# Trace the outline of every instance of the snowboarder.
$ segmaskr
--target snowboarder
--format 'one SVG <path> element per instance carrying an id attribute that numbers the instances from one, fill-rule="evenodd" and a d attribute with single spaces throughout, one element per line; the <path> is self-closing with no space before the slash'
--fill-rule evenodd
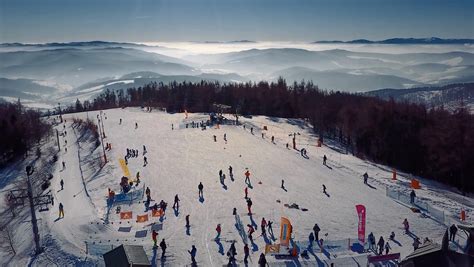
<path id="1" fill-rule="evenodd" d="M 413 243 L 414 250 L 416 250 L 420 247 L 419 246 L 421 243 L 418 237 L 416 237 Z"/>
<path id="2" fill-rule="evenodd" d="M 410 194 L 410 203 L 413 204 L 414 204 L 415 199 L 416 195 L 415 191 L 413 189 Z"/>
<path id="3" fill-rule="evenodd" d="M 145 155 L 144 157 L 144 162 L 143 166 L 145 167 L 148 163 L 147 161 L 147 157 Z"/>
<path id="4" fill-rule="evenodd" d="M 196 257 L 197 250 L 195 246 L 193 245 L 192 244 L 192 248 L 189 252 L 189 249 L 188 252 L 191 256 L 192 264 L 195 265 L 196 265 L 195 257 Z"/>
<path id="5" fill-rule="evenodd" d="M 314 240 L 314 236 L 313 232 L 310 232 L 309 237 L 309 247 L 312 247 L 312 244 Z"/>
<path id="6" fill-rule="evenodd" d="M 186 227 L 189 228 L 190 227 L 189 218 L 190 215 L 186 215 L 185 218 L 186 223 Z"/>
<path id="7" fill-rule="evenodd" d="M 245 181 L 245 183 L 250 184 L 251 183 L 250 180 L 249 176 L 250 178 L 250 173 L 248 169 L 246 167 L 245 178 L 246 176 Z"/>
<path id="8" fill-rule="evenodd" d="M 156 248 L 157 246 L 157 242 L 158 232 L 155 230 L 153 230 L 152 233 L 152 239 L 154 243 L 154 246 L 152 247 Z"/>
<path id="9" fill-rule="evenodd" d="M 59 216 L 57 217 L 61 218 L 64 218 L 64 208 L 62 203 L 60 203 L 59 206 Z"/>
<path id="10" fill-rule="evenodd" d="M 250 198 L 247 199 L 248 214 L 251 215 L 252 214 L 251 211 L 252 202 Z"/>
<path id="11" fill-rule="evenodd" d="M 221 232 L 221 225 L 219 224 L 217 224 L 216 230 L 217 234 L 215 238 L 215 240 L 219 240 Z"/>
<path id="12" fill-rule="evenodd" d="M 326 165 L 327 158 L 325 154 L 323 157 L 323 165 Z"/>
<path id="13" fill-rule="evenodd" d="M 261 225 L 262 235 L 264 236 L 266 235 L 265 228 L 266 230 L 267 221 L 266 223 L 264 216 L 261 221 Z"/>
<path id="14" fill-rule="evenodd" d="M 261 253 L 258 261 L 259 267 L 266 267 L 268 265 L 267 262 L 266 257 L 265 259 L 265 254 L 263 253 Z"/>
<path id="15" fill-rule="evenodd" d="M 245 195 L 245 199 L 248 199 L 248 188 L 247 186 L 244 190 Z"/>
<path id="16" fill-rule="evenodd" d="M 454 242 L 455 241 L 455 237 L 458 229 L 457 228 L 455 224 L 451 224 L 453 225 L 449 228 L 449 234 L 450 232 L 449 239 L 449 240 Z"/>
<path id="17" fill-rule="evenodd" d="M 388 240 L 385 244 L 385 255 L 387 255 L 391 249 L 391 245 L 390 247 Z"/>
<path id="18" fill-rule="evenodd" d="M 320 228 L 318 225 L 319 224 L 315 224 L 313 228 L 315 240 L 319 240 L 319 233 L 321 229 Z"/>
<path id="19" fill-rule="evenodd" d="M 179 204 L 180 198 L 179 200 L 178 194 L 176 194 L 174 200 L 173 209 L 179 209 Z"/>
<path id="20" fill-rule="evenodd" d="M 198 186 L 199 193 L 199 197 L 202 198 L 203 198 L 203 185 L 201 181 Z"/>
<path id="21" fill-rule="evenodd" d="M 409 231 L 409 224 L 407 218 L 405 218 L 403 222 L 404 227 L 405 231 L 405 233 L 408 233 Z"/>
<path id="22" fill-rule="evenodd" d="M 364 184 L 367 184 L 368 176 L 367 172 L 363 174 Z"/>
<path id="23" fill-rule="evenodd" d="M 63 190 L 64 182 L 62 178 L 60 182 L 61 190 Z"/>
<path id="24" fill-rule="evenodd" d="M 379 253 L 377 254 L 382 255 L 383 250 L 384 248 L 385 242 L 382 236 L 381 236 L 377 244 L 379 249 Z"/>
<path id="25" fill-rule="evenodd" d="M 244 263 L 247 264 L 248 262 L 249 253 L 249 249 L 248 244 L 245 244 L 244 247 Z"/>

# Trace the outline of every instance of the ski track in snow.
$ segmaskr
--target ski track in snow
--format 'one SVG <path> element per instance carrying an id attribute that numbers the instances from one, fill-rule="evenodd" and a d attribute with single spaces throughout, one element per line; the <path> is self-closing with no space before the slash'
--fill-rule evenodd
<path id="1" fill-rule="evenodd" d="M 133 180 L 138 170 L 144 185 L 150 187 L 152 199 L 158 202 L 163 198 L 169 205 L 158 239 L 165 238 L 168 246 L 166 263 L 161 261 L 159 256 L 154 264 L 183 265 L 191 263 L 188 251 L 194 243 L 197 248 L 197 261 L 200 266 L 220 266 L 229 260 L 225 254 L 231 244 L 225 241 L 236 240 L 237 260 L 243 259 L 243 240 L 235 227 L 235 219 L 231 212 L 236 206 L 238 215 L 246 212 L 244 173 L 246 168 L 250 169 L 253 188 L 248 189 L 253 202 L 252 218 L 258 226 L 262 217 L 274 222 L 273 229 L 278 239 L 281 216 L 289 218 L 293 224 L 295 241 L 306 241 L 315 222 L 319 224 L 323 238 L 329 240 L 339 240 L 357 237 L 357 221 L 356 204 L 364 204 L 367 209 L 367 234 L 373 232 L 378 240 L 380 235 L 386 237 L 394 230 L 401 247 L 392 242 L 393 252 L 400 252 L 403 258 L 412 252 L 412 238 L 402 233 L 402 220 L 408 218 L 412 231 L 421 238 L 427 237 L 440 243 L 446 227 L 429 218 L 424 218 L 384 195 L 386 186 L 409 192 L 407 174 L 400 173 L 396 183 L 390 180 L 391 169 L 344 154 L 326 146 L 316 147 L 316 137 L 301 121 L 256 116 L 251 119 L 239 117 L 246 127 L 221 125 L 220 129 L 212 128 L 202 129 L 178 127 L 184 123 L 207 117 L 202 114 L 190 114 L 186 121 L 183 114 L 168 114 L 161 112 L 146 113 L 136 108 L 106 110 L 104 124 L 107 137 L 103 140 L 112 144 L 112 151 L 106 151 L 109 163 L 96 173 L 83 169 L 85 177 L 81 178 L 78 153 L 88 153 L 77 141 L 70 123 L 73 117 L 94 118 L 98 112 L 66 114 L 68 136 L 60 138 L 60 143 L 68 142 L 68 152 L 61 151 L 58 162 L 65 161 L 66 169 L 57 168 L 52 183 L 55 206 L 39 215 L 48 228 L 55 247 L 67 254 L 68 266 L 75 255 L 77 262 L 87 259 L 103 265 L 101 257 L 86 255 L 84 241 L 117 245 L 121 243 L 143 245 L 151 260 L 153 254 L 151 236 L 148 224 L 159 221 L 151 216 L 149 222 L 142 224 L 133 221 L 121 221 L 113 208 L 109 217 L 110 224 L 103 224 L 100 213 L 106 209 L 105 197 L 109 188 L 119 193 L 118 183 L 123 174 L 117 160 L 123 157 L 127 148 L 138 149 L 141 156 L 129 159 L 128 165 Z M 417 191 L 417 195 L 437 207 L 453 213 L 464 206 L 459 202 L 471 203 L 472 199 L 462 197 L 446 187 L 422 180 L 422 189 Z M 326 263 L 357 254 L 347 251 L 332 253 L 329 257 L 315 250 L 308 260 L 299 258 L 299 264 L 312 266 L 318 262 Z M 258 250 L 250 252 L 250 264 L 257 263 L 259 255 L 266 247 L 262 236 L 254 238 Z M 122 211 L 132 211 L 134 216 L 144 214 L 144 204 L 121 204 Z M 309 159 L 302 158 L 299 151 L 292 150 L 290 133 L 301 133 L 296 137 L 298 149 L 306 147 Z M 217 223 L 222 225 L 223 256 L 218 251 L 219 244 L 213 240 Z M 179 216 L 175 216 L 172 206 L 175 193 L 180 196 Z M 199 202 L 197 186 L 202 181 L 204 185 L 204 203 Z M 57 206 L 62 201 L 65 211 L 64 219 L 57 220 Z M 361 175 L 368 171 L 373 189 L 363 184 Z M 142 145 L 147 147 L 148 166 L 143 167 Z M 283 204 L 296 203 L 307 211 L 285 208 Z M 186 234 L 184 216 L 190 215 L 190 235 Z M 224 189 L 219 180 L 218 172 L 221 168 L 226 176 Z M 134 237 L 135 231 L 149 229 L 145 238 Z M 242 215 L 241 220 L 245 231 L 251 217 Z M 132 230 L 127 233 L 117 232 L 119 226 L 131 226 Z M 260 136 L 263 124 L 269 127 L 263 140 Z M 327 155 L 330 169 L 322 164 L 322 155 Z M 233 167 L 234 181 L 231 181 L 228 171 L 229 164 Z M 322 193 L 322 184 L 326 184 L 329 197 Z M 60 191 L 59 180 L 64 179 L 64 190 Z M 284 178 L 287 192 L 279 188 Z M 268 255 L 267 260 L 274 263 L 275 259 Z M 227 145 L 223 139 L 223 133 L 227 134 Z M 274 145 L 270 140 L 272 135 L 276 137 Z M 254 127 L 254 135 L 250 134 L 250 127 Z M 468 223 L 473 223 L 472 218 L 468 216 Z M 123 119 L 122 125 L 118 124 L 119 118 Z M 290 143 L 290 149 L 286 148 L 285 143 Z M 217 143 L 213 139 L 213 135 L 217 135 Z M 471 214 L 472 206 L 466 210 Z M 135 129 L 135 121 L 140 126 Z M 173 122 L 175 130 L 170 130 Z"/>

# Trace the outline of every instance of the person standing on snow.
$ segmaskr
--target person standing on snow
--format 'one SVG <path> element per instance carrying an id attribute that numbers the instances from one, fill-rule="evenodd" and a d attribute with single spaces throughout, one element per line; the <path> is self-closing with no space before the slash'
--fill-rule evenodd
<path id="1" fill-rule="evenodd" d="M 318 225 L 319 224 L 315 224 L 313 228 L 315 240 L 318 241 L 319 239 L 319 233 L 321 229 L 320 228 Z"/>
<path id="2" fill-rule="evenodd" d="M 312 247 L 312 244 L 314 240 L 314 236 L 313 232 L 310 232 L 309 237 L 309 247 Z"/>
<path id="3" fill-rule="evenodd" d="M 162 239 L 162 240 L 159 245 L 160 245 L 160 247 L 162 250 L 162 256 L 160 257 L 164 258 L 165 256 L 165 254 L 167 246 L 165 242 L 165 239 Z"/>
<path id="4" fill-rule="evenodd" d="M 215 240 L 219 240 L 221 232 L 221 226 L 219 223 L 216 228 L 217 236 L 216 234 Z"/>
<path id="5" fill-rule="evenodd" d="M 64 218 L 64 208 L 62 203 L 60 203 L 59 206 L 59 216 L 57 217 L 61 218 Z"/>
<path id="6" fill-rule="evenodd" d="M 262 235 L 266 235 L 266 231 L 265 231 L 267 223 L 265 220 L 264 216 L 261 221 L 261 225 Z"/>
<path id="7" fill-rule="evenodd" d="M 250 180 L 250 173 L 248 169 L 246 167 L 245 178 L 246 176 L 245 181 L 245 183 L 249 184 L 251 183 Z"/>
<path id="8" fill-rule="evenodd" d="M 145 145 L 143 145 L 143 154 L 144 156 L 147 152 Z"/>
<path id="9" fill-rule="evenodd" d="M 214 141 L 215 142 L 217 142 L 216 135 L 213 135 Z"/>
<path id="10" fill-rule="evenodd" d="M 273 222 L 269 220 L 267 223 L 268 233 L 272 235 L 270 236 L 274 236 L 274 235 L 272 227 Z"/>
<path id="11" fill-rule="evenodd" d="M 233 266 L 234 263 L 235 265 L 235 257 L 237 254 L 237 252 L 235 246 L 235 242 L 234 240 L 231 244 L 231 245 L 227 253 L 228 257 L 229 257 L 229 261 L 228 266 Z"/>
<path id="12" fill-rule="evenodd" d="M 409 224 L 407 218 L 405 218 L 403 222 L 404 227 L 405 231 L 405 233 L 408 233 L 409 231 Z"/>
<path id="13" fill-rule="evenodd" d="M 249 253 L 249 249 L 248 244 L 245 244 L 244 247 L 244 263 L 247 264 L 248 262 Z"/>
<path id="14" fill-rule="evenodd" d="M 221 169 L 219 172 L 219 177 L 222 177 L 223 173 L 223 171 Z"/>
<path id="15" fill-rule="evenodd" d="M 252 214 L 251 211 L 252 202 L 250 198 L 247 199 L 248 214 L 251 215 Z"/>
<path id="16" fill-rule="evenodd" d="M 377 244 L 379 249 L 379 253 L 377 254 L 382 255 L 383 250 L 384 248 L 385 242 L 382 236 L 381 236 Z"/>
<path id="17" fill-rule="evenodd" d="M 323 157 L 323 165 L 326 165 L 327 158 L 325 154 Z"/>
<path id="18" fill-rule="evenodd" d="M 368 235 L 369 250 L 374 250 L 375 248 L 375 238 L 372 232 Z"/>
<path id="19" fill-rule="evenodd" d="M 268 264 L 264 253 L 261 253 L 258 261 L 259 267 L 266 267 Z"/>
<path id="20" fill-rule="evenodd" d="M 326 194 L 327 194 L 326 190 L 326 186 L 324 184 L 322 185 L 323 189 L 323 193 Z"/>
<path id="21" fill-rule="evenodd" d="M 64 182 L 62 178 L 60 182 L 61 190 L 63 190 Z"/>
<path id="22" fill-rule="evenodd" d="M 253 242 L 253 236 L 252 236 L 255 231 L 252 225 L 248 224 L 247 223 L 248 229 L 248 236 L 251 242 L 252 244 Z"/>
<path id="23" fill-rule="evenodd" d="M 248 199 L 248 188 L 247 186 L 244 190 L 245 195 L 245 199 Z"/>
<path id="24" fill-rule="evenodd" d="M 449 228 L 449 234 L 450 232 L 449 239 L 449 240 L 454 242 L 455 241 L 455 237 L 458 229 L 457 228 L 455 224 L 451 224 L 453 225 Z"/>
<path id="25" fill-rule="evenodd" d="M 136 121 L 135 123 L 135 129 L 139 128 L 138 127 L 138 123 Z"/>
<path id="26" fill-rule="evenodd" d="M 189 214 L 185 216 L 186 226 L 185 224 L 186 228 L 188 228 L 190 227 L 189 217 L 190 215 Z"/>
<path id="27" fill-rule="evenodd" d="M 156 248 L 157 246 L 157 242 L 158 232 L 155 230 L 153 230 L 152 233 L 152 239 L 154 243 L 154 246 L 152 247 Z"/>
<path id="28" fill-rule="evenodd" d="M 367 172 L 363 174 L 364 184 L 367 184 L 368 176 Z"/>
<path id="29" fill-rule="evenodd" d="M 147 161 L 147 157 L 145 155 L 144 157 L 144 162 L 143 166 L 145 167 L 148 163 Z"/>
<path id="30" fill-rule="evenodd" d="M 412 190 L 410 194 L 410 203 L 413 204 L 414 204 L 415 200 L 416 194 L 414 190 Z"/>
<path id="31" fill-rule="evenodd" d="M 391 249 L 391 245 L 390 247 L 388 240 L 385 244 L 385 255 L 387 255 Z"/>
<path id="32" fill-rule="evenodd" d="M 196 265 L 195 256 L 196 258 L 197 251 L 196 247 L 193 245 L 192 244 L 192 249 L 189 251 L 188 249 L 188 253 L 190 254 L 193 266 L 194 265 Z"/>
<path id="33" fill-rule="evenodd" d="M 202 198 L 203 198 L 203 185 L 201 181 L 198 186 L 199 193 L 199 197 Z"/>
<path id="34" fill-rule="evenodd" d="M 178 194 L 176 194 L 174 200 L 173 209 L 179 209 L 179 204 L 180 198 L 179 200 Z"/>
<path id="35" fill-rule="evenodd" d="M 122 118 L 120 118 L 119 123 L 120 126 L 122 123 Z"/>
<path id="36" fill-rule="evenodd" d="M 282 178 L 281 184 L 281 188 L 284 189 L 285 189 L 284 185 L 284 181 Z"/>
<path id="37" fill-rule="evenodd" d="M 413 243 L 414 250 L 416 250 L 420 247 L 419 246 L 421 243 L 418 237 L 416 237 Z"/>

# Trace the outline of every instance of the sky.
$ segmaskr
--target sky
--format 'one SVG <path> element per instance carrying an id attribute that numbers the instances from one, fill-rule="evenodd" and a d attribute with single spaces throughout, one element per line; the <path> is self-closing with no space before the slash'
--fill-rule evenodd
<path id="1" fill-rule="evenodd" d="M 474 38 L 474 0 L 0 0 L 0 43 L 13 42 L 36 43 L 98 40 L 136 42 L 217 41 L 247 40 L 260 41 L 289 41 L 308 42 L 322 40 L 349 40 L 362 38 L 376 40 L 398 37 Z"/>

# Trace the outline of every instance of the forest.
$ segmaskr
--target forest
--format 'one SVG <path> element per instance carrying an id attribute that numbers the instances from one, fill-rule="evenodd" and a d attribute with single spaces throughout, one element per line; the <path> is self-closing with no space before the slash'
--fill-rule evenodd
<path id="1" fill-rule="evenodd" d="M 142 87 L 111 91 L 107 89 L 93 100 L 82 103 L 78 100 L 65 111 L 74 112 L 122 107 L 145 106 L 164 109 L 168 112 L 212 112 L 214 103 L 232 106 L 232 112 L 241 115 L 262 115 L 274 117 L 307 119 L 313 125 L 315 134 L 324 139 L 328 138 L 339 142 L 347 151 L 359 157 L 390 166 L 411 174 L 428 178 L 455 186 L 463 192 L 474 192 L 474 117 L 462 102 L 454 111 L 446 111 L 443 107 L 427 109 L 424 105 L 405 102 L 396 102 L 392 99 L 387 100 L 356 94 L 321 90 L 311 82 L 303 82 L 289 84 L 282 77 L 275 82 L 224 83 L 203 81 L 197 83 L 183 82 L 159 83 L 153 82 Z"/>

